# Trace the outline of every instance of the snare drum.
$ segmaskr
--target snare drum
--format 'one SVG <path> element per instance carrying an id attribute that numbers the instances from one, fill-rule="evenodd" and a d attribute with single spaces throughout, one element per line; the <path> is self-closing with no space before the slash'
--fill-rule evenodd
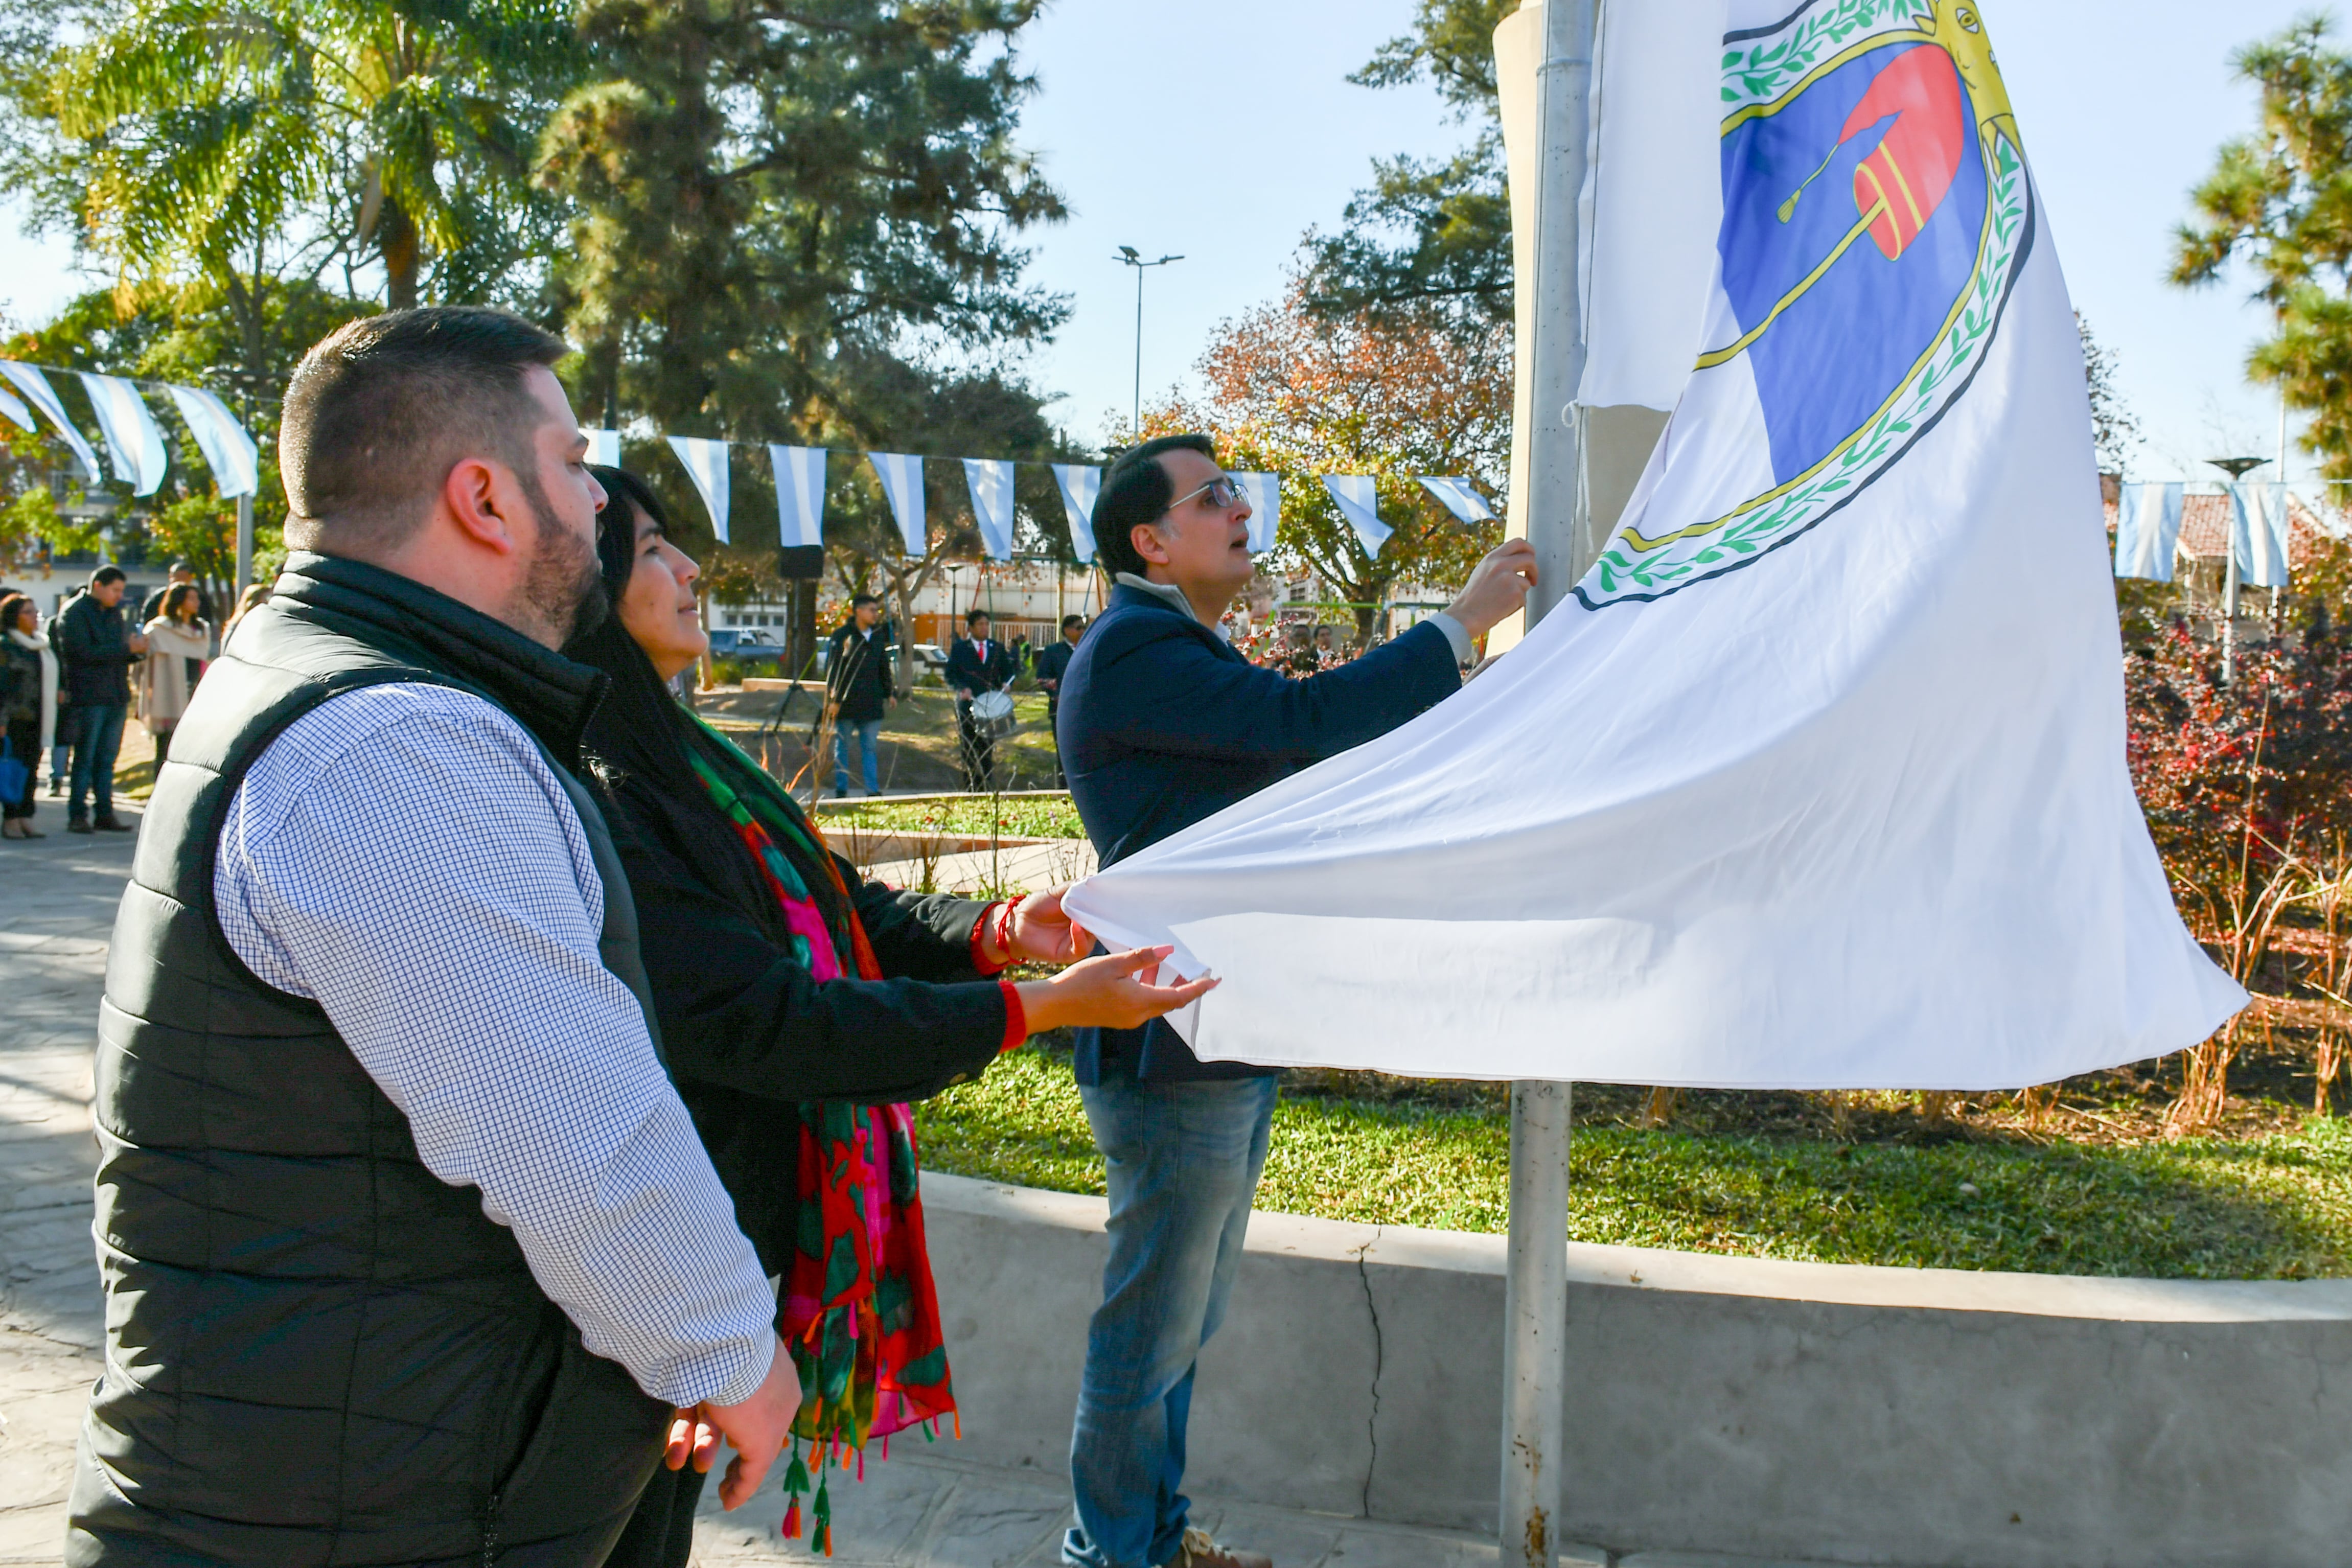
<path id="1" fill-rule="evenodd" d="M 1010 694 L 1000 690 L 981 693 L 974 698 L 971 707 L 971 717 L 976 729 L 991 739 L 1003 738 L 1013 733 L 1017 727 L 1013 701 Z"/>

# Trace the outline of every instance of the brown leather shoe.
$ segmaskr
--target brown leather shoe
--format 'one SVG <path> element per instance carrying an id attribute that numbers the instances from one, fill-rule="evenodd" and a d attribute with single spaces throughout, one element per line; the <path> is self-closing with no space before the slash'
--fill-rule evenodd
<path id="1" fill-rule="evenodd" d="M 1260 1553 L 1239 1551 L 1216 1543 L 1206 1531 L 1187 1527 L 1177 1553 L 1164 1568 L 1273 1568 L 1272 1559 Z"/>

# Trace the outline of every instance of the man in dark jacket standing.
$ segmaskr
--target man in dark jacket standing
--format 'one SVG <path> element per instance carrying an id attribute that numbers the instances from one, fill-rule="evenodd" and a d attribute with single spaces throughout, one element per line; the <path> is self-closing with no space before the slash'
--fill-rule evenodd
<path id="1" fill-rule="evenodd" d="M 65 733 L 72 748 L 68 830 L 76 833 L 131 831 L 113 813 L 113 776 L 130 700 L 129 667 L 145 651 L 146 638 L 128 623 L 122 605 L 128 579 L 120 566 L 105 565 L 94 572 L 87 588 L 60 612 L 58 644 L 63 668 Z"/>
<path id="2" fill-rule="evenodd" d="M 1056 783 L 1067 783 L 1058 757 L 1058 717 L 1062 681 L 1087 624 L 1082 615 L 1071 614 L 1062 616 L 1059 639 L 1035 655 L 1034 671 L 1038 684 L 1048 696 L 1048 729 L 1057 739 Z"/>
<path id="3" fill-rule="evenodd" d="M 835 796 L 849 795 L 849 741 L 854 731 L 858 745 L 866 795 L 879 795 L 878 736 L 880 725 L 896 699 L 887 640 L 878 627 L 881 602 L 872 594 L 859 594 L 853 598 L 851 618 L 832 636 L 827 663 L 827 700 L 833 722 L 836 766 L 835 779 Z"/>
<path id="4" fill-rule="evenodd" d="M 739 1449 L 720 1498 L 740 1504 L 780 1450 L 801 1395 L 771 1289 L 657 1053 L 632 898 L 604 820 L 574 773 L 581 734 L 606 678 L 556 653 L 585 606 L 603 615 L 586 443 L 552 370 L 565 344 L 500 311 L 434 308 L 352 321 L 307 354 L 283 399 L 279 458 L 289 502 L 287 570 L 196 691 L 159 776 L 114 931 L 96 1065 L 96 1222 L 109 1337 L 78 1454 L 65 1561 L 73 1567 L 212 1563 L 574 1567 L 604 1562 L 657 1463 L 673 1406 L 694 1406 Z"/>
<path id="5" fill-rule="evenodd" d="M 1251 578 L 1247 503 L 1217 465 L 1207 437 L 1176 435 L 1139 445 L 1109 466 L 1092 517 L 1099 552 L 1118 585 L 1063 676 L 1058 738 L 1075 803 L 1103 865 L 1110 865 L 1310 764 L 1391 731 L 1456 689 L 1477 637 L 1521 605 L 1535 568 L 1525 541 L 1491 552 L 1448 609 L 1343 667 L 1300 680 L 1249 664 L 1222 638 L 1220 618 Z M 1073 1440 L 1072 1468 L 1078 1523 L 1066 1536 L 1062 1560 L 1075 1568 L 1265 1568 L 1267 1558 L 1219 1545 L 1189 1525 L 1181 1485 L 1195 1359 L 1220 1322 L 1241 1256 L 1252 1196 L 1266 1153 L 1276 1085 L 1273 1068 L 1199 1061 L 1171 1027 L 1160 1019 L 1139 1030 L 1078 1030 L 1076 1067 L 1082 1101 L 1108 1167 L 1110 1249 L 1103 1304 L 1092 1319 Z"/>
<path id="6" fill-rule="evenodd" d="M 974 609 L 967 613 L 967 635 L 950 646 L 945 678 L 955 692 L 961 754 L 969 789 L 985 792 L 991 785 L 993 760 L 992 739 L 972 717 L 972 703 L 981 694 L 999 690 L 1011 681 L 1013 672 L 1010 656 L 1003 644 L 991 640 L 991 618 L 985 611 Z"/>

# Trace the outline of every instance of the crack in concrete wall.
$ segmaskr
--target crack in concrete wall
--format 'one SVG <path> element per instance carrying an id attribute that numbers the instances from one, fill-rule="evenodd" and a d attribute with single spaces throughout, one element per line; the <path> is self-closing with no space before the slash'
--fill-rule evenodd
<path id="1" fill-rule="evenodd" d="M 1379 1421 L 1381 1399 L 1380 1386 L 1384 1364 L 1384 1342 L 1380 1316 L 1369 1277 L 1368 1253 L 1378 1244 L 1382 1227 L 1375 1227 L 1373 1237 L 1356 1250 L 1360 1279 L 1371 1327 L 1374 1350 L 1374 1362 L 1370 1389 L 1370 1407 L 1367 1419 L 1370 1453 L 1362 1489 L 1360 1508 L 1362 1517 L 1370 1518 L 1370 1492 L 1379 1460 Z"/>

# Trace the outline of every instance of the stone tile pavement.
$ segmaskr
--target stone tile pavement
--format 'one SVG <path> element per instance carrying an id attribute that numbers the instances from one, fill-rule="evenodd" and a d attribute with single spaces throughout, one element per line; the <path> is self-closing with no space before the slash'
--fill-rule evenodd
<path id="1" fill-rule="evenodd" d="M 134 840 L 64 835 L 61 812 L 41 812 L 47 840 L 0 845 L 0 1564 L 58 1563 L 76 1430 L 88 1391 L 99 1373 L 104 1328 L 89 1229 L 91 1053 L 109 933 Z M 1025 1568 L 1055 1563 L 1070 1509 L 1066 1478 L 961 1462 L 948 1442 L 896 1444 L 891 1460 L 868 1464 L 866 1482 L 834 1485 L 835 1563 L 844 1568 Z M 1203 1500 L 1197 1521 L 1235 1542 L 1272 1552 L 1280 1568 L 1472 1568 L 1498 1562 L 1494 1543 L 1466 1535 Z M 698 1527 L 698 1562 L 711 1567 L 809 1558 L 806 1544 L 779 1539 L 783 1500 L 772 1489 L 731 1516 L 719 1511 L 712 1488 Z M 1564 1556 L 1566 1568 L 1604 1568 L 1600 1552 Z"/>

